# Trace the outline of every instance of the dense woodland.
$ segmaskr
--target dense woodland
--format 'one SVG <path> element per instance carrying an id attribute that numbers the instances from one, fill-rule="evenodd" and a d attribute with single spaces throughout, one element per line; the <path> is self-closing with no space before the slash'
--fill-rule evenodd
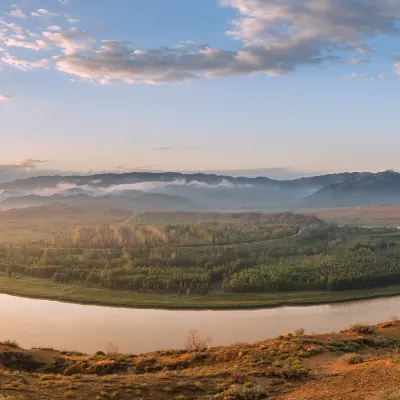
<path id="1" fill-rule="evenodd" d="M 248 225 L 240 232 L 240 226 L 233 224 L 207 224 L 166 225 L 162 232 L 168 238 L 167 242 L 125 246 L 121 248 L 110 248 L 111 238 L 107 243 L 107 248 L 79 248 L 45 247 L 36 245 L 16 246 L 0 246 L 0 271 L 12 279 L 28 276 L 52 280 L 61 283 L 78 283 L 84 285 L 127 290 L 145 293 L 171 293 L 183 295 L 205 295 L 214 291 L 237 293 L 253 292 L 257 293 L 310 290 L 342 290 L 366 288 L 400 283 L 400 248 L 396 241 L 397 228 L 370 229 L 329 225 L 306 229 L 294 239 L 275 242 L 273 246 L 263 245 L 251 246 L 236 244 L 220 246 L 216 244 L 231 240 L 241 242 L 238 237 L 242 233 L 246 238 L 287 237 L 297 233 L 300 228 L 295 226 L 272 225 L 250 230 Z M 95 231 L 97 235 L 112 231 L 102 227 L 93 231 L 78 232 L 79 236 L 77 243 L 82 244 Z M 188 237 L 211 242 L 207 247 L 182 247 Z M 120 237 L 114 233 L 109 238 Z"/>

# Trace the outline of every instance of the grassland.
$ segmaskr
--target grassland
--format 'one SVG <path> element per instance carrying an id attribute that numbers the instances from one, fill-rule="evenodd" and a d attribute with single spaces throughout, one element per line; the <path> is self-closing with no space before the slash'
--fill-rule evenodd
<path id="1" fill-rule="evenodd" d="M 39 348 L 28 350 L 19 347 L 17 343 L 7 340 L 0 343 L 0 400 L 43 400 L 64 399 L 131 400 L 257 400 L 265 399 L 286 400 L 397 400 L 396 394 L 400 394 L 400 326 L 394 318 L 377 326 L 355 325 L 344 332 L 315 335 L 308 335 L 302 328 L 277 338 L 254 343 L 242 343 L 224 347 L 209 347 L 195 331 L 189 332 L 185 349 L 168 350 L 136 355 L 119 353 L 118 348 L 112 345 L 104 352 L 100 351 L 93 355 Z"/>
<path id="2" fill-rule="evenodd" d="M 386 206 L 356 207 L 349 207 L 326 209 L 304 210 L 300 211 L 305 214 L 311 214 L 325 221 L 340 224 L 347 224 L 365 226 L 400 226 L 400 205 L 390 205 Z"/>
<path id="3" fill-rule="evenodd" d="M 244 309 L 267 308 L 287 306 L 299 306 L 335 303 L 400 295 L 400 285 L 364 290 L 357 290 L 334 292 L 325 291 L 313 292 L 254 294 L 238 294 L 214 292 L 205 296 L 180 296 L 172 294 L 141 294 L 130 291 L 108 289 L 96 287 L 89 287 L 76 284 L 58 284 L 47 280 L 25 277 L 18 279 L 0 276 L 0 293 L 14 295 L 23 297 L 54 300 L 82 304 L 98 305 L 133 308 L 172 309 Z"/>

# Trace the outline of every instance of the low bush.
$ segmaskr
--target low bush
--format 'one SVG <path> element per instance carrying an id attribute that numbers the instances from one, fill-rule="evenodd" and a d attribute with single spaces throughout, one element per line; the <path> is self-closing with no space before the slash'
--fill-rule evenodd
<path id="1" fill-rule="evenodd" d="M 248 387 L 240 385 L 232 385 L 229 389 L 222 393 L 216 398 L 220 398 L 234 400 L 257 400 L 266 398 L 266 392 L 262 387 L 258 386 Z"/>
<path id="2" fill-rule="evenodd" d="M 350 364 L 348 365 L 355 364 L 359 364 L 363 362 L 364 361 L 363 357 L 359 354 L 355 353 L 348 353 L 340 357 L 339 361 L 345 364 Z"/>
<path id="3" fill-rule="evenodd" d="M 354 324 L 350 326 L 350 331 L 353 332 L 363 334 L 371 334 L 375 333 L 376 329 L 376 327 L 372 325 L 364 324 Z"/>
<path id="4" fill-rule="evenodd" d="M 397 325 L 398 318 L 394 316 L 393 315 L 390 319 L 380 324 L 381 329 L 382 328 L 386 328 L 393 327 Z"/>
<path id="5" fill-rule="evenodd" d="M 18 370 L 22 371 L 31 372 L 39 370 L 43 365 L 35 361 L 31 355 L 28 355 L 21 352 L 4 352 L 0 354 L 0 362 L 5 368 L 14 370 Z"/>
<path id="6" fill-rule="evenodd" d="M 19 344 L 15 341 L 10 340 L 6 340 L 1 342 L 0 341 L 0 345 L 2 345 L 15 348 L 19 348 Z"/>
<path id="7" fill-rule="evenodd" d="M 305 332 L 305 329 L 304 328 L 300 328 L 295 330 L 295 335 L 298 336 L 303 336 Z"/>

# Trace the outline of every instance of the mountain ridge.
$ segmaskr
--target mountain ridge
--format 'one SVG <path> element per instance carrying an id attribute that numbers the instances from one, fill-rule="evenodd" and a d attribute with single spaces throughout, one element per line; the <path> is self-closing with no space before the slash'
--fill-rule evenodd
<path id="1" fill-rule="evenodd" d="M 28 178 L 0 184 L 0 208 L 22 207 L 56 203 L 69 204 L 83 203 L 88 204 L 108 204 L 129 210 L 177 211 L 181 210 L 256 209 L 260 211 L 281 211 L 293 208 L 300 208 L 395 204 L 400 203 L 400 173 L 389 170 L 384 172 L 374 173 L 347 172 L 335 174 L 327 174 L 282 181 L 261 177 L 253 178 L 199 173 L 187 174 L 172 172 L 160 173 L 139 172 L 118 174 L 114 173 L 82 176 L 65 176 L 59 175 Z"/>

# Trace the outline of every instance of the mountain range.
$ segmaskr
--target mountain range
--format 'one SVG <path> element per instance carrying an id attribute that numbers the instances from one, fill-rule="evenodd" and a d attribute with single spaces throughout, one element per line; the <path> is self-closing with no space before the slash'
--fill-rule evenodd
<path id="1" fill-rule="evenodd" d="M 400 204 L 400 174 L 392 170 L 379 173 L 370 173 L 348 172 L 281 181 L 262 177 L 253 178 L 224 176 L 211 174 L 147 173 L 103 174 L 84 176 L 46 176 L 23 179 L 0 184 L 0 209 L 28 207 L 51 204 L 98 205 L 135 211 L 218 210 L 239 210 L 281 211 L 293 208 L 331 207 L 369 205 Z"/>

